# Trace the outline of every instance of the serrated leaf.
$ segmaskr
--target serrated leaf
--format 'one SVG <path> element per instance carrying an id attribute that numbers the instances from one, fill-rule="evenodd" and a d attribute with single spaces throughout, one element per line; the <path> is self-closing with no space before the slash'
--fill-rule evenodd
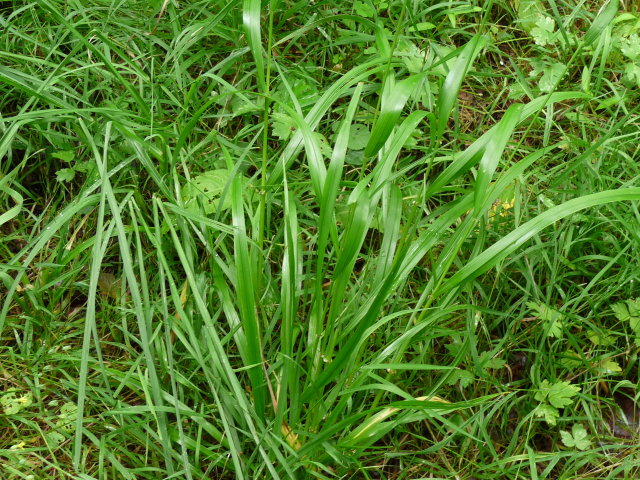
<path id="1" fill-rule="evenodd" d="M 542 77 L 540 78 L 539 85 L 540 90 L 545 93 L 549 93 L 553 91 L 556 87 L 556 85 L 563 75 L 565 71 L 565 65 L 561 63 L 557 62 L 551 65 L 544 68 Z"/>
<path id="2" fill-rule="evenodd" d="M 536 22 L 541 15 L 545 12 L 545 10 L 539 0 L 517 0 L 517 8 L 518 22 L 527 33 L 530 33 L 532 29 L 536 27 Z"/>
<path id="3" fill-rule="evenodd" d="M 57 445 L 61 444 L 65 439 L 64 435 L 56 431 L 50 431 L 45 434 L 45 438 L 52 443 L 52 444 Z"/>
<path id="4" fill-rule="evenodd" d="M 527 306 L 532 310 L 532 314 L 544 322 L 544 328 L 548 337 L 562 338 L 564 323 L 563 324 L 564 315 L 560 312 L 543 303 L 528 302 Z"/>
<path id="5" fill-rule="evenodd" d="M 454 50 L 453 48 L 447 45 L 442 45 L 435 43 L 432 46 L 433 50 L 429 50 L 425 64 L 426 67 L 429 68 L 430 72 L 445 78 L 454 66 L 456 61 L 456 57 L 452 57 L 445 61 L 442 61 L 451 54 Z"/>
<path id="6" fill-rule="evenodd" d="M 84 173 L 87 172 L 89 166 L 89 162 L 87 161 L 76 161 L 78 162 L 74 163 L 73 168 L 76 172 L 80 172 Z"/>
<path id="7" fill-rule="evenodd" d="M 271 114 L 270 120 L 272 125 L 272 132 L 274 136 L 282 140 L 288 139 L 295 130 L 296 126 L 295 122 L 290 116 L 283 113 L 275 112 Z"/>
<path id="8" fill-rule="evenodd" d="M 74 160 L 75 156 L 74 152 L 71 150 L 68 150 L 64 151 L 58 151 L 51 154 L 52 157 L 58 159 L 63 160 L 63 161 L 68 163 Z"/>
<path id="9" fill-rule="evenodd" d="M 622 372 L 622 368 L 616 361 L 612 360 L 606 360 L 597 365 L 596 371 L 603 375 L 614 375 L 618 374 Z"/>
<path id="10" fill-rule="evenodd" d="M 624 323 L 628 322 L 631 328 L 636 335 L 640 335 L 640 299 L 630 299 L 625 302 L 620 302 L 612 305 L 611 307 L 617 319 Z"/>
<path id="11" fill-rule="evenodd" d="M 552 385 L 545 379 L 540 385 L 535 397 L 535 399 L 541 402 L 549 402 L 553 407 L 560 408 L 565 407 L 573 403 L 572 398 L 581 390 L 579 386 L 572 385 L 568 382 L 564 381 L 556 382 Z"/>
<path id="12" fill-rule="evenodd" d="M 461 369 L 455 369 L 450 375 L 447 381 L 447 385 L 454 385 L 458 382 L 461 388 L 465 388 L 473 383 L 475 379 L 475 375 L 471 372 L 467 370 Z"/>
<path id="13" fill-rule="evenodd" d="M 535 77 L 542 73 L 547 65 L 543 59 L 539 57 L 534 58 L 527 60 L 532 69 L 529 73 L 529 77 Z"/>
<path id="14" fill-rule="evenodd" d="M 536 26 L 532 28 L 530 33 L 533 38 L 535 43 L 540 46 L 553 45 L 556 40 L 556 35 L 554 34 L 555 26 L 555 21 L 550 17 L 546 16 L 542 16 L 535 22 Z"/>
<path id="15" fill-rule="evenodd" d="M 579 367 L 582 363 L 582 359 L 580 357 L 576 352 L 571 350 L 567 350 L 564 355 L 560 362 L 564 367 L 571 369 Z"/>
<path id="16" fill-rule="evenodd" d="M 623 80 L 627 87 L 633 88 L 637 87 L 640 88 L 640 66 L 633 62 L 630 62 L 625 65 L 625 71 Z"/>
<path id="17" fill-rule="evenodd" d="M 56 422 L 56 426 L 67 433 L 73 433 L 78 414 L 78 408 L 76 404 L 72 402 L 68 402 L 63 404 L 61 408 L 60 413 Z"/>
<path id="18" fill-rule="evenodd" d="M 57 171 L 56 172 L 56 180 L 59 182 L 69 182 L 73 180 L 76 174 L 75 170 L 71 168 L 65 168 Z"/>
<path id="19" fill-rule="evenodd" d="M 408 31 L 410 32 L 431 30 L 435 28 L 435 24 L 428 22 L 419 22 L 413 26 L 409 27 Z"/>
<path id="20" fill-rule="evenodd" d="M 1 397 L 0 398 L 0 405 L 2 408 L 5 415 L 13 415 L 18 413 L 25 408 L 27 408 L 32 405 L 33 401 L 32 393 L 28 392 L 21 396 L 17 390 L 10 390 Z"/>
<path id="21" fill-rule="evenodd" d="M 219 206 L 219 198 L 223 192 L 231 178 L 231 172 L 226 169 L 218 169 L 206 172 L 193 178 L 190 183 L 185 186 L 183 190 L 183 199 L 185 203 L 185 207 L 193 211 L 197 211 L 199 202 L 202 202 L 205 214 L 210 214 L 216 212 Z M 231 194 L 226 195 L 220 208 L 224 210 L 231 207 Z"/>
<path id="22" fill-rule="evenodd" d="M 370 138 L 371 134 L 367 126 L 363 124 L 355 123 L 351 126 L 349 133 L 348 148 L 352 150 L 363 150 L 366 146 Z"/>
<path id="23" fill-rule="evenodd" d="M 321 154 L 326 158 L 329 159 L 332 157 L 333 150 L 329 144 L 328 140 L 324 135 L 318 132 L 312 132 L 313 136 L 317 139 L 320 149 Z"/>
<path id="24" fill-rule="evenodd" d="M 624 322 L 629 321 L 630 315 L 627 307 L 624 302 L 620 302 L 612 305 L 611 307 L 614 314 L 619 321 Z"/>
<path id="25" fill-rule="evenodd" d="M 550 322 L 547 327 L 548 327 L 547 332 L 547 336 L 550 337 L 558 338 L 562 338 L 563 334 L 563 324 L 561 321 L 557 320 L 556 321 Z"/>
<path id="26" fill-rule="evenodd" d="M 621 40 L 620 50 L 623 55 L 632 60 L 640 59 L 640 37 L 635 33 Z"/>
<path id="27" fill-rule="evenodd" d="M 426 62 L 433 56 L 432 52 L 427 53 L 408 40 L 404 39 L 400 39 L 395 55 L 401 58 L 408 71 L 413 74 L 421 72 L 424 68 Z"/>
<path id="28" fill-rule="evenodd" d="M 557 409 L 545 403 L 542 403 L 536 407 L 534 412 L 536 417 L 543 418 L 547 424 L 554 426 L 556 425 L 557 418 L 559 418 L 559 413 Z"/>
<path id="29" fill-rule="evenodd" d="M 572 433 L 565 431 L 560 431 L 561 438 L 564 445 L 570 448 L 576 448 L 579 450 L 587 450 L 591 445 L 591 441 L 588 433 L 584 427 L 580 424 L 574 424 L 572 428 Z"/>
<path id="30" fill-rule="evenodd" d="M 373 18 L 375 15 L 375 10 L 370 4 L 363 1 L 357 1 L 353 3 L 356 14 L 366 18 Z"/>
<path id="31" fill-rule="evenodd" d="M 560 312 L 543 303 L 527 302 L 527 305 L 535 317 L 543 321 L 549 322 L 563 319 L 564 315 Z"/>
<path id="32" fill-rule="evenodd" d="M 615 342 L 615 338 L 609 335 L 602 335 L 595 332 L 587 338 L 596 346 L 612 346 Z"/>
<path id="33" fill-rule="evenodd" d="M 499 369 L 503 367 L 506 363 L 506 361 L 502 359 L 497 357 L 495 358 L 493 357 L 494 353 L 490 351 L 486 351 L 479 355 L 478 361 L 482 370 L 495 369 Z"/>

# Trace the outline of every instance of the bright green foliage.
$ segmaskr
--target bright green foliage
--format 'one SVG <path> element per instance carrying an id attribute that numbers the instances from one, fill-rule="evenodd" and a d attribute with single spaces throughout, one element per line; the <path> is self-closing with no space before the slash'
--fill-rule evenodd
<path id="1" fill-rule="evenodd" d="M 232 172 L 226 169 L 219 169 L 206 172 L 193 178 L 183 189 L 183 199 L 187 208 L 197 211 L 200 204 L 202 204 L 205 214 L 215 213 L 218 209 L 227 209 L 231 207 L 231 197 L 229 188 Z M 220 203 L 220 197 L 226 192 L 221 204 Z"/>
<path id="2" fill-rule="evenodd" d="M 552 384 L 547 380 L 543 380 L 538 389 L 534 398 L 540 402 L 549 402 L 553 407 L 562 408 L 572 404 L 574 400 L 572 399 L 581 389 L 579 386 L 572 385 L 568 382 L 562 381 L 556 382 Z"/>
<path id="3" fill-rule="evenodd" d="M 72 402 L 67 402 L 62 405 L 55 421 L 54 428 L 46 433 L 46 439 L 56 445 L 57 445 L 63 442 L 68 438 L 64 435 L 72 435 L 75 431 L 76 425 L 78 418 L 78 408 L 76 404 Z"/>
<path id="4" fill-rule="evenodd" d="M 528 302 L 527 305 L 531 310 L 533 315 L 542 321 L 546 332 L 549 337 L 561 338 L 563 336 L 563 332 L 564 322 L 563 324 L 564 315 L 560 312 L 542 303 Z"/>
<path id="5" fill-rule="evenodd" d="M 69 149 L 64 151 L 58 151 L 51 154 L 52 158 L 60 160 L 69 165 L 69 167 L 56 170 L 56 179 L 58 182 L 67 183 L 73 181 L 77 173 L 83 173 L 87 171 L 89 161 L 77 159 L 75 153 Z"/>
<path id="6" fill-rule="evenodd" d="M 376 12 L 370 2 L 358 0 L 354 2 L 353 6 L 356 14 L 366 18 L 373 18 Z"/>
<path id="7" fill-rule="evenodd" d="M 5 415 L 13 415 L 17 414 L 22 410 L 31 406 L 33 402 L 33 396 L 31 392 L 24 393 L 14 390 L 9 390 L 0 397 L 0 405 Z"/>
<path id="8" fill-rule="evenodd" d="M 580 450 L 586 450 L 591 447 L 591 442 L 590 437 L 588 433 L 584 427 L 580 424 L 574 424 L 571 433 L 563 430 L 559 431 L 564 445 L 570 448 L 574 448 Z"/>
<path id="9" fill-rule="evenodd" d="M 71 168 L 65 168 L 58 170 L 56 173 L 56 177 L 57 181 L 62 182 L 69 182 L 73 180 L 76 174 L 75 170 Z"/>
<path id="10" fill-rule="evenodd" d="M 273 136 L 274 136 L 281 140 L 287 140 L 295 130 L 296 126 L 295 121 L 289 116 L 283 113 L 276 112 L 271 115 L 272 129 Z"/>
<path id="11" fill-rule="evenodd" d="M 541 92 L 548 93 L 552 92 L 564 74 L 566 69 L 564 64 L 552 60 L 547 57 L 543 57 L 539 58 L 533 59 L 530 61 L 532 68 L 530 75 L 532 77 L 536 77 L 540 76 L 538 83 L 539 88 Z"/>
<path id="12" fill-rule="evenodd" d="M 624 302 L 620 302 L 612 305 L 611 307 L 617 319 L 624 323 L 628 323 L 636 338 L 635 339 L 636 344 L 640 345 L 640 299 L 629 299 Z"/>
<path id="13" fill-rule="evenodd" d="M 535 408 L 534 412 L 537 417 L 542 417 L 548 425 L 555 426 L 560 415 L 558 410 L 554 407 L 545 403 L 541 403 Z"/>
<path id="14" fill-rule="evenodd" d="M 536 391 L 534 398 L 540 403 L 535 410 L 535 415 L 539 417 L 543 417 L 546 422 L 550 425 L 556 425 L 558 419 L 560 415 L 559 409 L 569 406 L 574 402 L 573 398 L 581 389 L 580 387 L 573 385 L 565 381 L 556 382 L 552 384 L 547 380 L 543 380 Z"/>
<path id="15" fill-rule="evenodd" d="M 555 45 L 557 35 L 555 32 L 555 21 L 551 17 L 545 16 L 540 16 L 535 23 L 535 27 L 531 29 L 531 34 L 536 44 L 540 46 Z"/>
<path id="16" fill-rule="evenodd" d="M 351 126 L 349 135 L 348 144 L 349 149 L 356 150 L 363 150 L 366 146 L 368 142 L 371 135 L 368 126 L 361 124 L 355 123 Z"/>
<path id="17" fill-rule="evenodd" d="M 140 2 L 0 1 L 0 415 L 0 480 L 302 479 L 517 478 L 638 478 L 640 471 L 635 438 L 622 438 L 609 422 L 611 413 L 637 398 L 637 348 L 626 334 L 640 338 L 637 302 L 638 288 L 640 169 L 638 18 L 632 3 L 525 0 L 482 2 L 199 0 Z"/>
<path id="18" fill-rule="evenodd" d="M 472 385 L 476 378 L 474 374 L 468 370 L 456 369 L 450 375 L 447 381 L 448 385 L 454 385 L 458 384 L 462 388 Z"/>
<path id="19" fill-rule="evenodd" d="M 540 0 L 516 0 L 518 25 L 525 31 L 530 32 L 536 27 L 538 21 L 546 11 L 546 10 L 543 4 Z"/>
<path id="20" fill-rule="evenodd" d="M 597 370 L 604 375 L 615 375 L 621 373 L 622 369 L 618 362 L 611 360 L 606 360 L 597 365 Z"/>

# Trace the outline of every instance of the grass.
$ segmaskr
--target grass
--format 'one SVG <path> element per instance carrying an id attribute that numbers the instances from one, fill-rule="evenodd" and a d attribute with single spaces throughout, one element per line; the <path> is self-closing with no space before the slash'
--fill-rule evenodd
<path id="1" fill-rule="evenodd" d="M 578 1 L 356 2 L 231 1 L 131 2 L 0 1 L 0 378 L 0 479 L 125 479 L 296 478 L 343 479 L 636 478 L 640 473 L 636 403 L 640 336 L 640 196 L 638 159 L 639 13 L 631 3 Z"/>

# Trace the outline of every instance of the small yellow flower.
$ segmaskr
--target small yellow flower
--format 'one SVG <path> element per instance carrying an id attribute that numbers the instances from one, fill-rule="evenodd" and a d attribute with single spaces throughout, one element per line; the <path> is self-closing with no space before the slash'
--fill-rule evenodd
<path id="1" fill-rule="evenodd" d="M 502 210 L 499 214 L 503 217 L 506 217 L 508 214 L 508 210 L 512 209 L 514 207 L 515 203 L 515 198 L 508 201 L 505 201 L 501 203 Z"/>

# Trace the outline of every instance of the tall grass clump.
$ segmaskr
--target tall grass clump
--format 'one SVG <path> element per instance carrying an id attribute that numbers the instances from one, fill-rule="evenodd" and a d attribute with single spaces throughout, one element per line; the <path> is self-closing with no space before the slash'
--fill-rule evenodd
<path id="1" fill-rule="evenodd" d="M 536 88 L 521 70 L 527 35 L 500 36 L 505 21 L 526 22 L 526 12 L 505 2 L 446 3 L 237 1 L 127 2 L 37 0 L 31 3 L 0 2 L 0 116 L 0 226 L 4 236 L 0 252 L 0 374 L 5 382 L 0 453 L 2 478 L 187 478 L 496 478 L 562 478 L 562 471 L 587 477 L 601 464 L 611 478 L 633 472 L 637 462 L 606 426 L 618 395 L 635 389 L 632 306 L 615 317 L 610 305 L 633 299 L 637 280 L 638 214 L 636 105 L 602 104 L 615 85 L 606 78 L 608 40 L 618 1 L 599 11 L 549 1 L 550 19 L 572 14 L 585 33 L 564 22 L 557 28 L 559 72 L 550 87 Z M 577 441 L 585 429 L 594 442 Z"/>

